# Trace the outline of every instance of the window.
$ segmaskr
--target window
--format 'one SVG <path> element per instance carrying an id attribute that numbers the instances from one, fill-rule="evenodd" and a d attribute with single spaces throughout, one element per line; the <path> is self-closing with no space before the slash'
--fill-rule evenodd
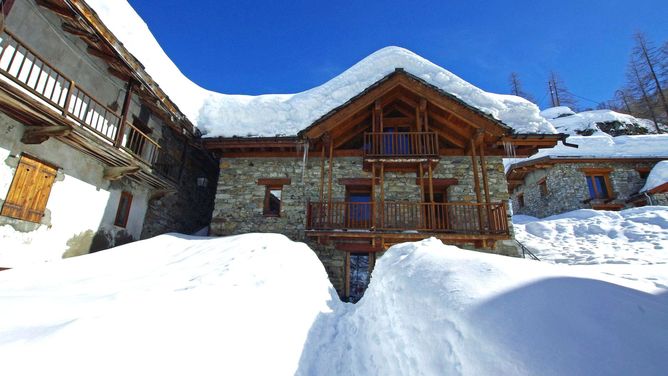
<path id="1" fill-rule="evenodd" d="M 283 198 L 282 196 L 283 186 L 291 183 L 291 179 L 275 178 L 277 179 L 270 178 L 268 179 L 258 179 L 257 185 L 265 185 L 265 190 L 263 206 L 263 215 L 269 217 L 280 217 Z"/>
<path id="2" fill-rule="evenodd" d="M 548 191 L 547 187 L 546 178 L 544 178 L 538 181 L 539 192 L 540 190 L 540 196 L 543 197 L 543 198 L 548 196 Z"/>
<path id="3" fill-rule="evenodd" d="M 114 224 L 115 225 L 121 227 L 126 227 L 132 202 L 133 196 L 128 192 L 123 191 L 121 194 Z"/>
<path id="4" fill-rule="evenodd" d="M 264 207 L 263 214 L 266 216 L 280 216 L 281 208 L 282 186 L 267 186 L 265 193 Z"/>
<path id="5" fill-rule="evenodd" d="M 32 222 L 39 223 L 44 215 L 47 203 L 53 183 L 57 174 L 57 169 L 29 156 L 23 155 L 20 160 L 7 196 L 2 208 L 1 215 L 24 220 Z"/>
<path id="6" fill-rule="evenodd" d="M 641 179 L 642 179 L 646 180 L 651 170 L 649 167 L 639 167 L 635 169 L 638 173 Z"/>
<path id="7" fill-rule="evenodd" d="M 611 185 L 610 186 L 609 175 L 611 169 L 582 169 L 585 175 L 589 193 L 591 199 L 607 199 L 611 198 L 612 194 Z"/>
<path id="8" fill-rule="evenodd" d="M 521 209 L 525 207 L 524 195 L 523 193 L 519 193 L 518 195 L 517 193 L 518 209 Z"/>

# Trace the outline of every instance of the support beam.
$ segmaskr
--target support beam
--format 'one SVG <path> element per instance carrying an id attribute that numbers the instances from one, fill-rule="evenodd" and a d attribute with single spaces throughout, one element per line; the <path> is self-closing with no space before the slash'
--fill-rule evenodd
<path id="1" fill-rule="evenodd" d="M 71 127 L 64 125 L 53 125 L 51 126 L 26 126 L 22 137 L 21 142 L 25 144 L 40 144 L 42 143 L 51 137 L 67 136 L 71 133 L 72 129 Z"/>
<path id="2" fill-rule="evenodd" d="M 325 161 L 325 145 L 326 144 L 322 143 L 321 156 L 320 180 L 319 201 L 322 205 L 324 197 L 324 177 L 325 169 L 324 171 Z"/>
<path id="3" fill-rule="evenodd" d="M 118 180 L 124 177 L 124 176 L 136 173 L 140 171 L 140 166 L 132 166 L 107 167 L 105 167 L 103 175 L 104 179 L 112 181 Z"/>
<path id="4" fill-rule="evenodd" d="M 329 171 L 328 194 L 328 219 L 329 219 L 328 223 L 331 223 L 332 207 L 332 191 L 333 169 L 333 140 L 330 136 L 329 141 Z"/>
<path id="5" fill-rule="evenodd" d="M 128 117 L 129 110 L 132 98 L 132 94 L 134 87 L 134 81 L 128 81 L 128 87 L 125 96 L 123 104 L 120 122 L 117 135 L 114 144 L 116 147 L 120 147 L 122 143 L 124 135 Z"/>

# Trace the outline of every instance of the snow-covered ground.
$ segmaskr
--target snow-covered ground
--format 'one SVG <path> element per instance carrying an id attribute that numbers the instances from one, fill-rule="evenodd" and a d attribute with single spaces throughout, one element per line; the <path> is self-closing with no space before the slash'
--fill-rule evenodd
<path id="1" fill-rule="evenodd" d="M 649 206 L 639 208 L 627 209 L 619 212 L 584 209 L 540 219 L 523 215 L 514 216 L 513 221 L 517 239 L 528 247 L 543 261 L 570 265 L 574 268 L 592 274 L 601 273 L 622 278 L 639 283 L 645 291 L 656 292 L 668 289 L 668 207 L 660 206 Z"/>
<path id="2" fill-rule="evenodd" d="M 378 50 L 336 77 L 318 87 L 297 94 L 271 94 L 256 96 L 223 94 L 205 90 L 188 79 L 169 58 L 157 42 L 145 23 L 126 0 L 86 0 L 105 24 L 134 56 L 141 61 L 148 72 L 189 118 L 207 137 L 226 136 L 261 136 L 294 135 L 331 110 L 342 104 L 397 68 L 402 68 L 498 119 L 520 132 L 555 133 L 553 126 L 539 115 L 538 107 L 520 97 L 488 93 L 463 80 L 457 76 L 408 50 L 398 47 L 388 47 Z"/>
<path id="3" fill-rule="evenodd" d="M 454 375 L 525 374 L 558 375 L 626 374 L 661 375 L 668 366 L 668 295 L 665 291 L 648 293 L 646 284 L 559 265 L 462 250 L 433 239 L 397 245 L 379 259 L 366 295 L 355 305 L 340 303 L 318 259 L 307 247 L 279 235 L 251 234 L 226 238 L 199 238 L 171 234 L 60 262 L 0 272 L 0 352 L 3 374 L 131 375 L 138 374 L 173 375 L 243 374 L 248 375 Z"/>

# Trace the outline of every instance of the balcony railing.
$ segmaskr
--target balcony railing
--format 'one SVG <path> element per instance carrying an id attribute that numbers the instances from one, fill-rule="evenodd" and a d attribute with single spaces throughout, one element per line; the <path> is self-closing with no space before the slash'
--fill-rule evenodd
<path id="1" fill-rule="evenodd" d="M 439 154 L 438 145 L 438 139 L 435 132 L 372 132 L 364 134 L 364 157 L 369 158 L 437 158 Z"/>
<path id="2" fill-rule="evenodd" d="M 6 30 L 0 35 L 0 73 L 14 83 L 61 112 L 63 116 L 69 117 L 82 127 L 90 131 L 113 144 L 118 140 L 121 120 L 121 116 L 88 94 L 71 79 L 67 77 L 14 35 Z M 159 158 L 160 147 L 158 143 L 145 133 L 127 121 L 119 141 L 120 148 L 149 165 L 153 165 Z"/>
<path id="3" fill-rule="evenodd" d="M 396 232 L 401 231 L 436 232 L 463 234 L 509 234 L 505 203 L 427 203 L 405 202 L 386 202 L 382 205 L 377 203 L 332 202 L 331 206 L 326 202 L 310 202 L 307 208 L 307 230 L 375 230 Z"/>

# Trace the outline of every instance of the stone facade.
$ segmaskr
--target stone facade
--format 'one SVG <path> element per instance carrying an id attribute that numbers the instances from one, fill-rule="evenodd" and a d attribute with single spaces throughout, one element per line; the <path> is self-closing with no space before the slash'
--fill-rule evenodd
<path id="1" fill-rule="evenodd" d="M 304 236 L 307 201 L 319 201 L 320 173 L 320 158 L 309 158 L 305 167 L 302 158 L 222 158 L 219 165 L 220 171 L 211 228 L 212 235 L 229 235 L 253 232 L 270 232 L 281 233 L 294 240 L 307 242 L 317 254 L 323 263 L 333 284 L 340 293 L 343 289 L 345 266 L 345 253 L 334 249 L 331 245 L 324 246 Z M 453 202 L 475 202 L 473 170 L 470 157 L 443 157 L 434 170 L 434 179 L 457 179 L 459 184 L 448 187 L 448 201 Z M 385 201 L 400 201 L 421 202 L 420 187 L 416 183 L 416 173 L 387 172 L 384 178 Z M 341 157 L 333 159 L 332 201 L 345 201 L 346 186 L 338 181 L 344 178 L 371 178 L 371 173 L 363 170 L 362 157 Z M 266 187 L 258 184 L 258 180 L 269 178 L 290 179 L 290 184 L 283 186 L 281 217 L 268 217 L 263 215 L 264 200 Z M 491 202 L 505 201 L 509 199 L 501 157 L 489 157 L 487 163 Z M 493 252 L 517 255 L 516 247 L 508 241 L 498 241 Z M 325 173 L 329 170 L 328 161 L 325 161 Z M 375 191 L 378 198 L 381 190 L 378 186 Z M 327 179 L 325 179 L 325 192 L 327 189 Z"/>
<path id="2" fill-rule="evenodd" d="M 626 206 L 626 200 L 641 189 L 646 181 L 639 171 L 646 171 L 657 162 L 642 162 L 602 161 L 600 162 L 574 163 L 556 163 L 549 168 L 535 170 L 526 175 L 523 183 L 515 188 L 512 195 L 512 205 L 514 214 L 524 214 L 540 218 L 578 209 L 591 209 L 593 205 L 600 204 L 599 200 L 591 200 L 585 174 L 581 169 L 608 168 L 613 170 L 608 174 L 612 190 L 612 196 L 617 197 L 608 203 Z M 542 194 L 538 183 L 544 179 L 547 189 L 547 194 Z M 518 197 L 523 195 L 524 207 L 520 205 Z"/>

